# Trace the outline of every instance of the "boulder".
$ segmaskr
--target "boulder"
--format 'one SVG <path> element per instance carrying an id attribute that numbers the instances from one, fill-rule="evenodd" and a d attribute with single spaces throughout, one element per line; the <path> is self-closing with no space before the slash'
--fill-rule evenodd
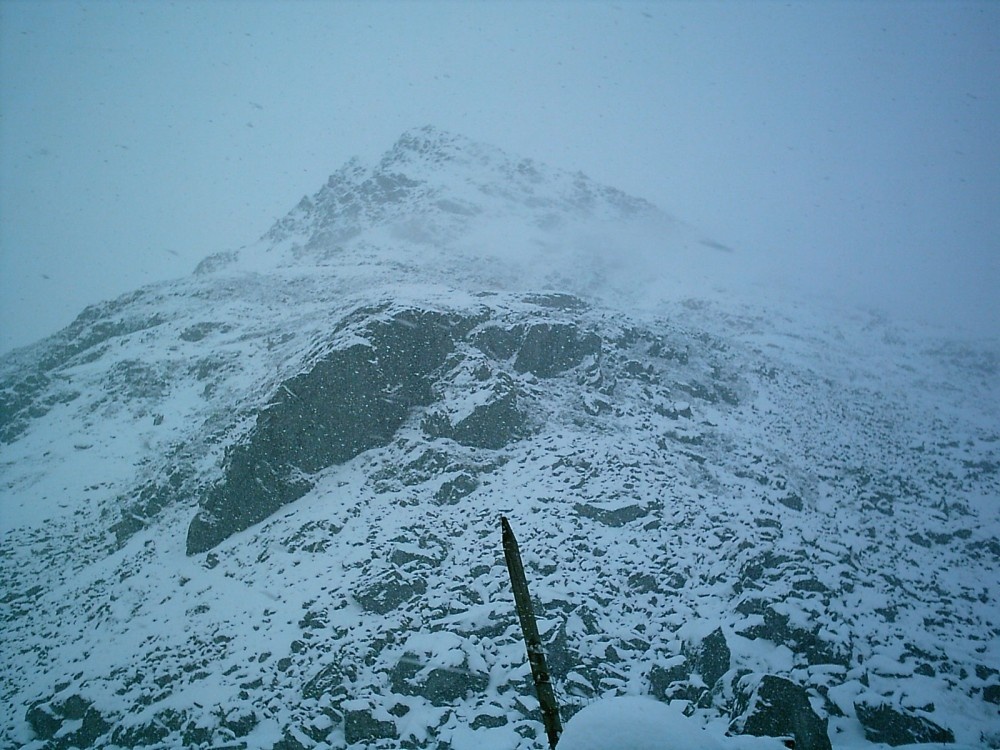
<path id="1" fill-rule="evenodd" d="M 356 669 L 350 664 L 346 664 L 336 661 L 321 668 L 302 688 L 302 696 L 307 699 L 317 699 L 335 696 L 341 698 L 345 697 L 347 693 L 347 686 L 356 676 Z"/>
<path id="2" fill-rule="evenodd" d="M 691 678 L 693 667 L 690 661 L 681 656 L 682 661 L 669 667 L 658 664 L 654 664 L 650 670 L 648 678 L 650 687 L 650 694 L 659 700 L 667 702 L 674 700 L 686 700 L 695 704 L 704 692 L 702 686 L 693 684 Z"/>
<path id="3" fill-rule="evenodd" d="M 456 476 L 442 483 L 442 484 L 435 494 L 434 499 L 438 504 L 447 505 L 453 505 L 459 502 L 463 498 L 475 491 L 479 485 L 478 480 L 472 475 L 466 472 L 462 472 Z"/>
<path id="4" fill-rule="evenodd" d="M 955 740 L 953 732 L 922 716 L 910 713 L 884 703 L 874 705 L 867 703 L 855 703 L 856 714 L 864 729 L 866 738 L 870 741 L 887 744 L 891 746 L 905 745 L 917 743 L 953 743 Z"/>
<path id="5" fill-rule="evenodd" d="M 730 733 L 758 736 L 794 737 L 796 750 L 832 750 L 827 731 L 827 720 L 818 716 L 812 708 L 806 691 L 803 687 L 784 678 L 772 675 L 755 676 L 749 674 L 739 682 L 735 701 L 731 712 Z"/>
<path id="6" fill-rule="evenodd" d="M 26 713 L 26 719 L 35 735 L 42 739 L 48 739 L 52 738 L 62 725 L 63 719 L 48 705 L 43 702 L 31 706 Z"/>
<path id="7" fill-rule="evenodd" d="M 983 690 L 983 700 L 993 704 L 1000 705 L 1000 684 L 987 685 Z"/>
<path id="8" fill-rule="evenodd" d="M 640 504 L 634 503 L 613 507 L 602 507 L 596 504 L 588 503 L 575 503 L 574 508 L 579 515 L 610 527 L 621 527 L 627 524 L 640 519 L 648 515 L 648 510 Z"/>
<path id="9" fill-rule="evenodd" d="M 36 703 L 29 708 L 25 717 L 35 734 L 41 739 L 51 741 L 50 747 L 55 749 L 68 748 L 87 748 L 92 746 L 112 728 L 99 711 L 94 708 L 92 702 L 75 693 L 62 700 Z"/>
<path id="10" fill-rule="evenodd" d="M 725 636 L 721 628 L 717 628 L 701 642 L 698 652 L 696 664 L 704 682 L 710 689 L 730 669 L 731 657 L 731 652 L 727 644 Z"/>
<path id="11" fill-rule="evenodd" d="M 482 696 L 489 683 L 489 674 L 472 670 L 466 660 L 459 667 L 439 667 L 428 670 L 422 669 L 423 657 L 409 651 L 398 662 L 390 676 L 392 692 L 400 695 L 421 696 L 436 706 L 451 706 L 471 696 Z"/>
<path id="12" fill-rule="evenodd" d="M 785 645 L 811 665 L 826 664 L 833 664 L 847 667 L 849 663 L 849 654 L 845 649 L 837 644 L 829 642 L 820 637 L 820 626 L 816 625 L 810 630 L 794 626 L 789 620 L 788 615 L 776 611 L 773 606 L 762 606 L 759 612 L 755 611 L 752 606 L 741 605 L 740 611 L 745 614 L 762 614 L 763 622 L 755 624 L 740 632 L 739 635 L 751 639 L 765 639 L 777 644 Z M 759 600 L 747 600 L 747 602 L 755 602 Z"/>
<path id="13" fill-rule="evenodd" d="M 377 718 L 371 709 L 352 709 L 345 711 L 344 726 L 345 741 L 349 745 L 356 743 L 370 744 L 382 739 L 397 740 L 399 735 L 394 721 Z"/>

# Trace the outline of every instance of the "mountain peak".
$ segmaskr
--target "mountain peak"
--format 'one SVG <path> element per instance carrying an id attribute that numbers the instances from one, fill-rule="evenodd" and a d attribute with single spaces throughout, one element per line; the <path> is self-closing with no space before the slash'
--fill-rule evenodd
<path id="1" fill-rule="evenodd" d="M 498 274 L 506 278 L 503 288 L 522 279 L 535 289 L 557 287 L 581 293 L 600 281 L 594 275 L 607 275 L 607 269 L 590 256 L 598 245 L 606 253 L 608 239 L 581 241 L 581 235 L 610 222 L 619 225 L 654 219 L 669 223 L 669 219 L 648 202 L 599 183 L 578 172 L 567 172 L 428 125 L 405 131 L 373 167 L 353 158 L 336 171 L 317 192 L 304 198 L 280 220 L 237 263 L 245 269 L 329 266 L 380 267 L 379 282 L 386 267 L 405 268 L 407 279 L 448 276 L 448 284 L 467 279 L 477 289 L 496 287 Z M 546 254 L 544 267 L 538 263 L 541 252 Z M 219 267 L 213 260 L 201 270 Z M 579 279 L 581 269 L 586 269 L 587 278 Z M 493 279 L 483 278 L 484 268 Z"/>
<path id="2" fill-rule="evenodd" d="M 411 178 L 421 178 L 440 187 L 449 182 L 448 187 L 467 196 L 466 191 L 470 186 L 485 196 L 501 197 L 521 208 L 546 207 L 567 211 L 578 217 L 594 216 L 604 214 L 617 219 L 656 211 L 652 204 L 612 187 L 601 184 L 579 171 L 571 172 L 552 167 L 535 159 L 510 153 L 498 147 L 428 125 L 405 131 L 379 162 L 372 173 L 384 176 L 400 172 Z"/>
<path id="3" fill-rule="evenodd" d="M 522 206 L 532 207 L 551 201 L 582 216 L 608 210 L 617 215 L 656 210 L 651 204 L 612 187 L 600 184 L 578 171 L 570 172 L 552 167 L 535 159 L 510 153 L 498 147 L 431 126 L 425 126 L 405 131 L 371 171 L 374 177 L 402 173 L 410 178 L 466 195 L 467 188 L 473 187 L 481 194 L 496 197 L 500 196 Z"/>
<path id="4" fill-rule="evenodd" d="M 504 151 L 496 147 L 473 140 L 465 136 L 444 130 L 431 125 L 427 125 L 405 130 L 391 149 L 386 152 L 379 164 L 379 168 L 387 170 L 397 166 L 419 163 L 439 165 L 448 162 L 467 164 L 474 162 L 503 162 L 511 159 Z"/>

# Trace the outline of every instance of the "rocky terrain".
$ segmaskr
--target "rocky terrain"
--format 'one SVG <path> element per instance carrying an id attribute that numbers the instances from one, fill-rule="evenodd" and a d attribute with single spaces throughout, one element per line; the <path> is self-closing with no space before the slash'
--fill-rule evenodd
<path id="1" fill-rule="evenodd" d="M 500 547 L 499 517 L 506 514 L 518 535 L 563 718 L 605 696 L 645 694 L 676 705 L 716 740 L 767 748 L 793 736 L 799 748 L 948 743 L 1000 748 L 1000 586 L 1000 434 L 997 342 L 950 339 L 858 311 L 830 311 L 792 298 L 759 302 L 752 286 L 735 287 L 712 246 L 647 203 L 573 175 L 432 129 L 411 130 L 372 168 L 352 161 L 250 247 L 209 257 L 193 275 L 85 309 L 69 328 L 0 360 L 0 623 L 1 747 L 39 748 L 536 748 L 545 743 Z"/>

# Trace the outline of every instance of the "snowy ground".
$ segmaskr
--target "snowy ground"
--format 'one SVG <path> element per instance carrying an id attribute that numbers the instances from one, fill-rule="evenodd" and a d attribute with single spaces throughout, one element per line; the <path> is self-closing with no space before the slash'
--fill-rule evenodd
<path id="1" fill-rule="evenodd" d="M 476 184 L 460 194 L 420 189 L 400 204 L 333 181 L 325 189 L 343 214 L 305 202 L 259 246 L 213 270 L 91 309 L 66 332 L 0 361 L 4 400 L 0 462 L 1 702 L 12 707 L 0 724 L 2 747 L 52 748 L 69 745 L 175 747 L 379 747 L 534 748 L 544 743 L 500 550 L 499 515 L 508 515 L 518 534 L 558 694 L 567 709 L 567 749 L 584 747 L 606 710 L 728 747 L 768 747 L 770 740 L 726 737 L 736 682 L 746 674 L 778 674 L 806 687 L 835 747 L 870 747 L 854 706 L 869 701 L 932 719 L 969 747 L 1000 746 L 997 723 L 1000 526 L 1000 396 L 996 342 L 956 342 L 860 313 L 839 316 L 805 302 L 754 303 L 752 293 L 713 295 L 719 277 L 670 287 L 661 266 L 656 287 L 629 286 L 648 259 L 598 266 L 577 233 L 598 204 L 598 223 L 652 210 L 641 202 L 474 151 Z M 246 439 L 283 384 L 327 355 L 365 340 L 356 327 L 340 325 L 360 307 L 385 302 L 384 319 L 409 306 L 470 316 L 489 311 L 489 325 L 571 324 L 601 337 L 601 354 L 544 377 L 484 354 L 463 339 L 461 366 L 437 376 L 435 404 L 414 409 L 389 442 L 311 476 L 309 492 L 204 554 L 186 555 L 186 532 L 208 487 L 221 479 L 228 448 Z M 512 383 L 531 428 L 496 449 L 429 435 L 424 420 L 438 411 L 457 424 L 485 402 L 475 385 L 480 364 L 491 372 L 484 383 Z M 723 675 L 709 684 L 690 668 L 699 644 L 719 628 L 731 653 Z M 499 237 L 535 250 L 521 261 L 474 254 L 477 243 L 496 248 Z M 589 307 L 553 306 L 523 292 L 536 287 L 583 295 Z M 336 237 L 355 200 L 369 223 Z M 453 188 L 473 168 L 459 160 L 442 179 Z M 651 695 L 662 702 L 605 704 L 603 697 Z M 688 264 L 697 259 L 690 237 L 676 245 Z M 536 232 L 502 234 L 513 216 Z M 612 224 L 584 232 L 594 243 Z M 533 201 L 509 203 L 528 190 Z"/>

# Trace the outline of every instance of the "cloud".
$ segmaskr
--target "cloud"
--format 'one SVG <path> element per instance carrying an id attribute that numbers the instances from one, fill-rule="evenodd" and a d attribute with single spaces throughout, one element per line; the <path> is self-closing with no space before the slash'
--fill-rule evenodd
<path id="1" fill-rule="evenodd" d="M 257 4 L 251 14 L 230 4 L 170 5 L 8 3 L 0 6 L 0 85 L 5 105 L 0 144 L 0 349 L 28 342 L 65 325 L 84 305 L 155 280 L 187 274 L 203 256 L 250 242 L 351 156 L 375 158 L 406 128 L 429 122 L 574 171 L 649 199 L 719 242 L 851 299 L 990 333 L 997 321 L 1000 149 L 994 126 L 1000 115 L 999 5 L 991 3 L 742 4 L 362 3 Z"/>

